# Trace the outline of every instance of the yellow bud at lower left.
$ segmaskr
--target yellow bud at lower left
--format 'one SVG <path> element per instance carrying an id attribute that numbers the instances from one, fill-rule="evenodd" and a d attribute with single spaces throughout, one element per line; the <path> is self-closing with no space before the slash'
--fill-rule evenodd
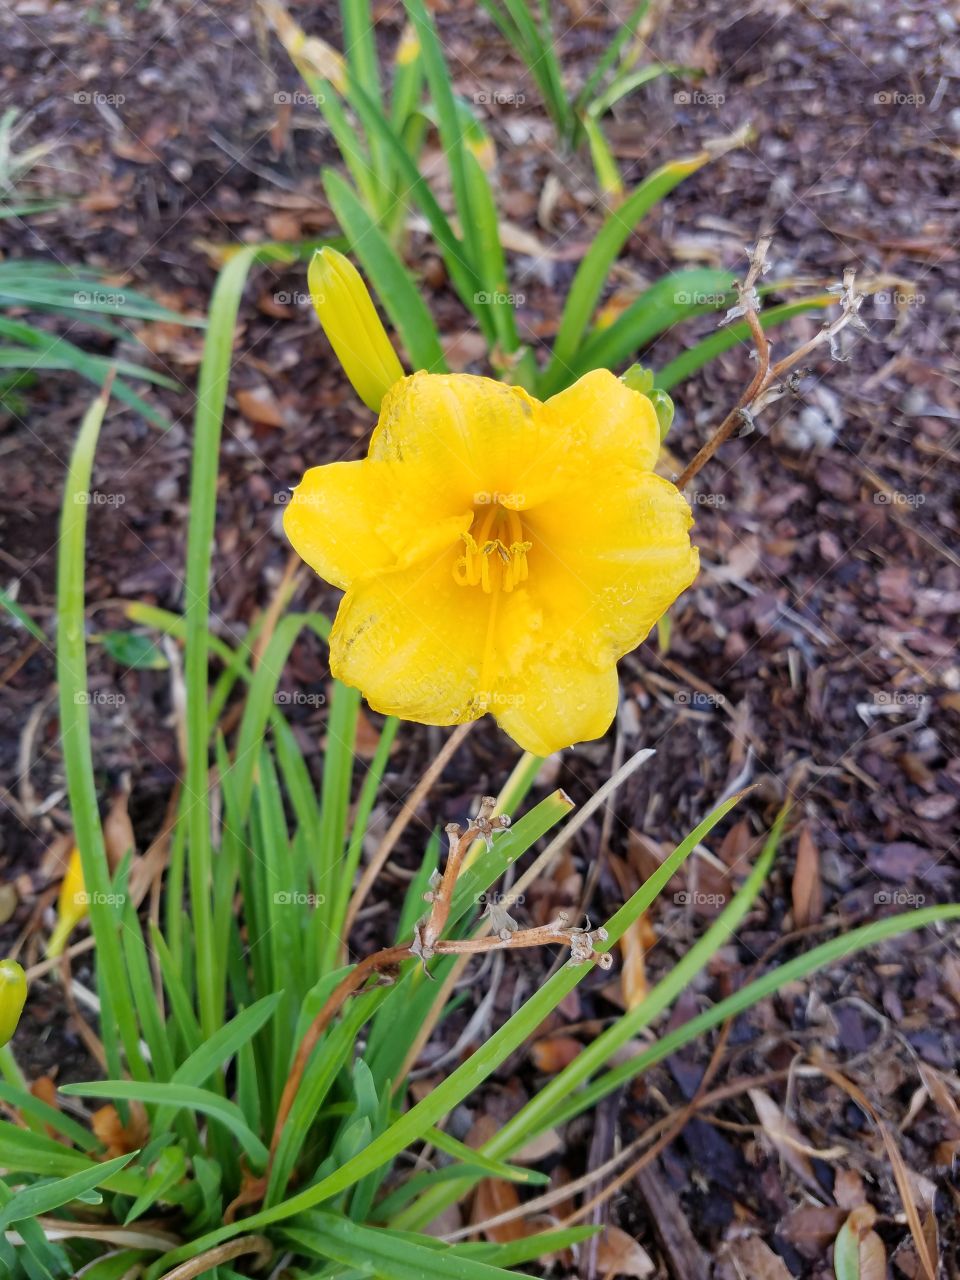
<path id="1" fill-rule="evenodd" d="M 0 1047 L 6 1044 L 12 1037 L 16 1029 L 25 1003 L 27 992 L 27 982 L 23 968 L 15 960 L 7 958 L 0 961 Z"/>

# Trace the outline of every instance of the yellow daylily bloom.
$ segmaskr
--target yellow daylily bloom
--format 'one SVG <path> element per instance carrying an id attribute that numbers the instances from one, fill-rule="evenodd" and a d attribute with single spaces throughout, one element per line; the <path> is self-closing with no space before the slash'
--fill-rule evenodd
<path id="1" fill-rule="evenodd" d="M 75 846 L 70 855 L 61 885 L 58 899 L 56 924 L 51 934 L 46 950 L 47 957 L 52 958 L 60 955 L 70 934 L 76 926 L 88 913 L 89 896 L 86 891 L 79 851 Z"/>
<path id="2" fill-rule="evenodd" d="M 27 982 L 23 968 L 18 962 L 10 958 L 0 959 L 0 1047 L 6 1044 L 12 1037 L 16 1029 L 26 1000 L 27 990 Z"/>
<path id="3" fill-rule="evenodd" d="M 374 710 L 425 723 L 452 726 L 490 712 L 521 747 L 541 756 L 603 734 L 615 716 L 618 692 L 616 660 L 637 645 L 698 572 L 698 555 L 690 543 L 691 510 L 678 489 L 653 473 L 661 443 L 657 415 L 649 399 L 607 371 L 598 369 L 543 403 L 517 387 L 470 375 L 417 373 L 399 380 L 386 394 L 366 459 L 312 468 L 303 478 L 285 511 L 284 530 L 296 550 L 320 575 L 344 591 L 329 644 L 332 673 L 361 690 Z"/>

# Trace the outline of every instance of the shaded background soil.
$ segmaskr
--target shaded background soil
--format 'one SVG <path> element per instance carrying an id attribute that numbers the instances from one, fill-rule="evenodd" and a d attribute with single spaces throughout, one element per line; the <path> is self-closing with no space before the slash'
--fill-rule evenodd
<path id="1" fill-rule="evenodd" d="M 781 400 L 698 477 L 697 534 L 706 570 L 674 610 L 670 652 L 649 641 L 622 663 L 623 705 L 616 732 L 547 763 L 537 794 L 559 783 L 581 804 L 626 754 L 646 745 L 657 751 L 568 849 L 555 878 L 525 905 L 534 918 L 585 899 L 601 918 L 722 795 L 756 782 L 716 856 L 706 854 L 653 912 L 641 981 L 656 979 L 698 937 L 742 875 L 782 799 L 792 796 L 796 821 L 757 911 L 672 1014 L 674 1024 L 733 988 L 772 946 L 777 957 L 881 915 L 957 898 L 960 722 L 958 495 L 958 32 L 952 14 L 926 3 L 690 3 L 665 7 L 648 40 L 655 55 L 705 69 L 701 79 L 654 81 L 621 106 L 608 128 L 629 185 L 659 163 L 752 124 L 755 138 L 690 178 L 641 226 L 615 269 L 614 293 L 628 297 L 669 268 L 703 263 L 741 274 L 759 229 L 774 229 L 774 278 L 835 282 L 849 265 L 875 289 L 862 308 L 868 330 L 839 363 L 822 356 L 799 401 Z M 230 2 L 72 5 L 23 0 L 4 7 L 4 98 L 30 117 L 30 138 L 58 144 L 34 176 L 39 189 L 73 198 L 68 208 L 0 225 L 3 253 L 89 265 L 186 313 L 203 314 L 216 275 L 216 245 L 333 234 L 318 172 L 336 156 L 314 108 L 296 102 L 297 77 L 252 6 Z M 794 1080 L 789 1109 L 804 1151 L 771 1141 L 742 1089 L 690 1122 L 649 1171 L 617 1193 L 607 1212 L 648 1250 L 660 1275 L 826 1276 L 838 1209 L 869 1200 L 898 1275 L 918 1275 L 888 1161 L 875 1129 L 837 1086 L 816 1075 Z M 960 964 L 955 933 L 926 929 L 795 986 L 733 1027 L 714 1085 L 787 1071 L 796 1055 L 820 1056 L 866 1090 L 897 1134 L 923 1213 L 936 1206 L 947 1272 L 956 1251 Z M 285 493 L 309 464 L 363 454 L 371 417 L 351 396 L 310 313 L 302 268 L 255 273 L 242 304 L 222 453 L 212 599 L 216 631 L 235 641 L 274 593 L 289 558 L 279 527 Z M 119 408 L 109 415 L 98 450 L 88 533 L 90 631 L 125 625 L 118 602 L 135 599 L 181 610 L 193 395 L 203 335 L 195 329 L 140 324 L 121 345 L 72 329 L 92 349 L 141 354 L 183 383 L 182 393 L 157 392 L 172 422 L 164 433 Z M 498 144 L 500 209 L 543 248 L 510 256 L 523 330 L 533 344 L 549 344 L 569 279 L 604 215 L 582 158 L 556 156 L 535 88 L 485 16 L 449 5 L 439 19 L 460 92 L 477 102 Z M 0 620 L 0 759 L 7 942 L 23 935 L 55 871 L 43 854 L 68 827 L 51 650 Z M 90 389 L 57 375 L 0 421 L 2 582 L 52 636 L 57 517 L 67 455 Z M 125 785 L 140 849 L 156 834 L 178 766 L 168 671 L 127 670 L 91 646 L 95 757 L 103 800 Z M 562 1134 L 549 1165 L 574 1176 L 695 1094 L 712 1046 L 703 1044 L 665 1062 L 596 1121 Z M 486 721 L 472 733 L 436 788 L 375 914 L 353 938 L 358 952 L 372 944 L 427 828 L 463 816 L 475 796 L 500 787 L 517 753 Z M 512 1059 L 460 1128 L 512 1111 L 569 1047 L 607 1024 L 630 991 L 598 974 L 533 1047 Z M 748 350 L 736 348 L 679 388 L 670 452 L 686 462 L 751 376 Z M 90 1067 L 54 985 L 35 984 L 29 1069 L 83 1075 Z M 457 366 L 484 373 L 482 344 L 416 230 L 408 254 Z M 617 8 L 582 0 L 556 11 L 569 78 L 581 79 L 611 37 Z M 447 732 L 405 726 L 390 765 L 378 821 L 382 831 Z M 321 646 L 304 639 L 293 653 L 285 688 L 322 694 L 329 676 Z M 502 970 L 494 1023 L 542 977 L 541 957 Z M 319 777 L 326 710 L 302 701 L 289 711 Z M 707 317 L 663 336 L 643 356 L 660 366 L 714 327 Z M 340 43 L 332 5 L 290 7 L 307 30 Z M 333 610 L 336 595 L 303 573 L 294 604 Z M 401 33 L 400 4 L 375 5 L 385 54 Z M 816 331 L 817 318 L 799 318 L 777 340 L 775 355 Z M 469 1021 L 467 1007 L 420 1065 L 428 1070 Z"/>

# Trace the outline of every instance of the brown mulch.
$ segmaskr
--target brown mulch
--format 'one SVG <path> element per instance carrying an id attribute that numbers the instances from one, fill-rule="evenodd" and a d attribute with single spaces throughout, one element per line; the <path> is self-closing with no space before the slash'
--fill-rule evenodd
<path id="1" fill-rule="evenodd" d="M 770 949 L 778 960 L 881 915 L 958 898 L 960 803 L 960 553 L 957 536 L 959 219 L 954 192 L 960 125 L 957 22 L 931 5 L 843 2 L 736 4 L 683 2 L 663 14 L 650 41 L 657 56 L 705 68 L 703 79 L 653 81 L 608 126 L 629 184 L 663 161 L 751 123 L 755 138 L 683 183 L 631 239 L 614 281 L 628 295 L 667 270 L 702 263 L 741 274 L 759 229 L 774 229 L 774 277 L 836 281 L 847 265 L 878 286 L 862 308 L 868 331 L 838 363 L 822 356 L 799 401 L 780 400 L 698 477 L 697 536 L 706 570 L 675 611 L 668 654 L 649 641 L 621 664 L 625 704 L 617 735 L 566 754 L 537 788 L 563 785 L 581 804 L 610 773 L 612 757 L 653 745 L 658 753 L 621 788 L 609 828 L 590 822 L 556 873 L 525 905 L 533 917 L 579 900 L 595 859 L 603 858 L 591 912 L 603 917 L 730 788 L 758 784 L 705 859 L 657 905 L 645 970 L 651 983 L 695 942 L 738 882 L 783 799 L 792 797 L 795 820 L 757 910 L 670 1015 L 673 1026 L 735 988 Z M 336 156 L 311 106 L 275 100 L 299 85 L 283 54 L 246 4 L 92 5 L 22 0 L 7 13 L 6 95 L 31 117 L 30 138 L 58 141 L 36 182 L 74 205 L 0 228 L 2 251 L 94 266 L 188 314 L 203 313 L 217 270 L 212 245 L 333 234 L 318 172 Z M 715 1276 L 831 1276 L 828 1247 L 847 1208 L 869 1200 L 897 1276 L 917 1276 L 889 1163 L 874 1127 L 835 1082 L 805 1073 L 764 1087 L 789 1114 L 806 1154 L 773 1139 L 744 1091 L 692 1118 L 651 1170 L 614 1198 L 612 1216 L 647 1248 L 661 1276 L 693 1274 L 676 1213 L 659 1225 L 654 1195 L 685 1219 Z M 944 1257 L 958 1247 L 956 1182 L 960 968 L 956 932 L 924 930 L 845 961 L 735 1023 L 713 1088 L 812 1063 L 834 1067 L 865 1091 L 895 1132 L 921 1206 L 937 1209 Z M 241 313 L 223 444 L 212 598 L 215 630 L 239 638 L 280 581 L 288 555 L 280 530 L 283 496 L 308 464 L 362 453 L 371 419 L 349 394 L 307 307 L 302 269 L 254 274 Z M 124 625 L 118 599 L 181 610 L 193 394 L 203 335 L 195 329 L 137 325 L 148 359 L 183 382 L 183 393 L 156 392 L 173 424 L 164 433 L 114 408 L 99 447 L 93 486 L 124 501 L 90 508 L 87 595 L 92 633 Z M 535 88 L 486 19 L 446 5 L 440 22 L 461 92 L 470 99 L 498 88 L 516 99 L 483 106 L 498 147 L 501 208 L 558 255 L 511 259 L 529 340 L 549 342 L 565 289 L 601 218 L 583 158 L 553 156 Z M 33 650 L 0 618 L 0 772 L 6 801 L 0 863 L 20 898 L 3 939 L 17 937 L 45 884 L 42 851 L 68 826 L 50 647 Z M 51 636 L 57 517 L 68 449 L 90 390 L 58 375 L 31 391 L 25 413 L 0 418 L 2 582 Z M 92 706 L 98 780 L 104 800 L 129 775 L 133 823 L 142 849 L 157 832 L 178 765 L 167 672 L 126 670 L 91 645 L 91 687 L 113 696 Z M 750 379 L 749 352 L 737 347 L 679 388 L 670 452 L 688 460 Z M 462 816 L 475 795 L 499 788 L 517 754 L 485 723 L 456 757 L 416 830 Z M 626 1142 L 695 1095 L 712 1047 L 701 1043 L 664 1062 L 622 1097 L 614 1140 Z M 82 1076 L 90 1069 L 54 987 L 37 984 L 31 1006 L 37 1049 L 28 1070 Z M 468 318 L 417 234 L 409 258 L 458 362 L 483 372 Z M 620 979 L 598 976 L 542 1033 L 584 1039 L 608 1024 L 625 996 Z M 387 822 L 443 738 L 442 732 L 405 727 L 385 783 Z M 580 1 L 560 42 L 570 67 L 589 67 L 610 36 L 612 12 Z M 477 1106 L 495 1115 L 514 1111 L 552 1062 L 518 1053 Z M 550 1159 L 558 1177 L 606 1157 L 575 1124 Z M 291 658 L 290 687 L 322 690 L 328 677 L 322 649 L 305 639 Z M 540 956 L 505 968 L 496 1020 L 544 974 Z M 714 327 L 707 317 L 657 341 L 644 358 L 661 366 Z M 299 705 L 290 714 L 318 774 L 325 708 Z M 335 6 L 290 6 L 307 29 L 339 42 Z M 335 608 L 334 594 L 306 579 L 295 607 Z M 399 5 L 378 4 L 385 50 L 399 37 Z M 791 322 L 790 346 L 816 330 L 816 316 Z M 69 336 L 103 352 L 119 349 L 79 327 Z M 451 1044 L 470 1017 L 469 1008 L 450 1019 Z"/>

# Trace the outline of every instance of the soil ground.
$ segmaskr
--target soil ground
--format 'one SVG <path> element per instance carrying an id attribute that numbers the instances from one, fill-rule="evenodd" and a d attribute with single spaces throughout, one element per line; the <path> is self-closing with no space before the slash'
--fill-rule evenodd
<path id="1" fill-rule="evenodd" d="M 533 915 L 582 900 L 600 918 L 731 788 L 757 783 L 722 842 L 652 913 L 643 980 L 654 982 L 700 935 L 734 886 L 787 794 L 795 820 L 757 910 L 671 1015 L 671 1026 L 738 985 L 760 957 L 782 958 L 881 915 L 958 898 L 960 802 L 958 423 L 960 61 L 956 19 L 928 2 L 683 3 L 663 8 L 648 40 L 655 56 L 705 69 L 702 78 L 657 79 L 621 106 L 607 128 L 629 185 L 661 162 L 752 125 L 753 138 L 686 181 L 642 224 L 616 268 L 615 290 L 629 296 L 670 268 L 704 263 L 741 274 L 759 230 L 774 230 L 773 278 L 836 283 L 847 266 L 874 289 L 862 308 L 867 330 L 838 363 L 822 353 L 800 399 L 781 400 L 698 477 L 697 534 L 706 570 L 674 611 L 669 652 L 651 640 L 622 663 L 623 709 L 616 731 L 549 764 L 535 794 L 561 784 L 582 804 L 626 754 L 646 745 L 657 751 L 569 848 L 557 876 L 526 904 Z M 647 1250 L 659 1276 L 832 1276 L 828 1246 L 848 1208 L 869 1201 L 894 1275 L 921 1276 L 879 1133 L 839 1085 L 816 1073 L 787 1074 L 797 1063 L 828 1065 L 867 1093 L 897 1138 L 923 1219 L 935 1210 L 946 1274 L 957 1275 L 960 965 L 956 933 L 924 929 L 794 985 L 732 1027 L 710 1087 L 727 1086 L 604 1211 Z M 333 233 L 318 173 L 336 156 L 314 110 L 296 101 L 297 77 L 252 7 L 232 0 L 90 5 L 14 0 L 4 11 L 4 98 L 29 117 L 29 139 L 57 143 L 34 179 L 71 206 L 0 226 L 3 252 L 95 267 L 187 313 L 203 314 L 216 275 L 216 245 Z M 242 305 L 223 446 L 212 605 L 220 634 L 238 638 L 270 599 L 289 557 L 280 530 L 283 496 L 308 464 L 362 455 L 371 419 L 346 386 L 308 309 L 302 269 L 256 273 Z M 125 625 L 119 602 L 135 599 L 181 610 L 193 394 L 203 336 L 185 327 L 138 325 L 139 354 L 183 383 L 183 393 L 157 392 L 172 422 L 163 433 L 122 408 L 110 412 L 97 457 L 89 531 L 87 594 L 91 633 Z M 545 250 L 511 255 L 524 333 L 548 344 L 570 276 L 603 217 L 583 157 L 556 156 L 534 84 L 481 12 L 448 4 L 438 15 L 460 92 L 477 103 L 498 143 L 500 208 Z M 69 827 L 56 713 L 53 651 L 3 623 L 0 638 L 0 752 L 7 943 L 23 935 L 49 885 L 49 850 Z M 50 376 L 0 422 L 2 579 L 51 636 L 57 515 L 69 447 L 90 391 L 66 376 Z M 129 782 L 131 819 L 141 848 L 156 834 L 178 766 L 168 672 L 128 670 L 91 646 L 95 756 L 103 801 Z M 694 1096 L 716 1040 L 671 1057 L 596 1120 L 562 1134 L 544 1166 L 573 1177 Z M 512 1111 L 561 1054 L 615 1017 L 625 983 L 597 979 L 458 1121 L 462 1128 Z M 401 865 L 434 823 L 461 818 L 476 795 L 499 789 L 516 754 L 487 722 L 469 736 L 424 810 Z M 670 452 L 686 462 L 750 380 L 749 351 L 738 347 L 680 386 Z M 90 1064 L 53 984 L 34 986 L 32 1074 L 84 1075 Z M 417 232 L 408 256 L 459 366 L 483 373 L 482 345 Z M 554 6 L 567 73 L 581 79 L 611 37 L 616 5 Z M 445 735 L 408 725 L 387 774 L 381 822 L 392 816 Z M 292 655 L 289 688 L 323 691 L 328 677 L 323 650 L 305 639 Z M 643 357 L 661 366 L 715 326 L 706 317 L 665 335 Z M 503 971 L 496 1020 L 543 974 L 536 959 Z M 325 710 L 301 703 L 290 714 L 319 774 Z M 290 5 L 307 30 L 339 43 L 335 5 Z M 335 594 L 304 574 L 294 604 L 335 609 Z M 400 4 L 376 4 L 385 53 L 400 37 Z M 775 355 L 815 332 L 820 319 L 802 317 L 776 338 Z M 77 327 L 69 336 L 97 350 L 131 355 L 138 339 L 118 344 Z M 759 1079 L 775 1110 L 744 1090 Z M 775 1119 L 786 1106 L 792 1127 L 784 1139 Z M 431 1047 L 424 1069 L 450 1047 Z"/>

